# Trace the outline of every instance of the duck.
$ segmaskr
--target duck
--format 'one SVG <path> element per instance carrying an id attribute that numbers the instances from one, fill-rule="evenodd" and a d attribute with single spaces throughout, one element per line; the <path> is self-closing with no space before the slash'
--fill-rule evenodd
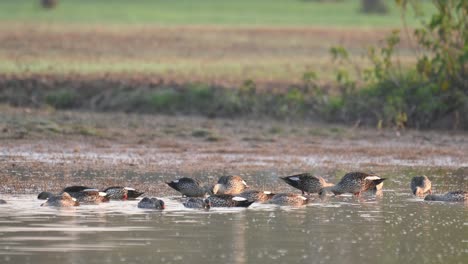
<path id="1" fill-rule="evenodd" d="M 211 207 L 249 207 L 255 201 L 248 201 L 246 198 L 242 197 L 225 194 L 221 194 L 223 195 L 213 195 L 206 198 L 208 201 Z"/>
<path id="2" fill-rule="evenodd" d="M 64 207 L 70 207 L 79 206 L 79 202 L 69 194 L 66 192 L 61 193 L 61 194 L 53 196 L 47 199 L 47 201 L 40 206 L 45 206 Z"/>
<path id="3" fill-rule="evenodd" d="M 336 185 L 322 188 L 319 192 L 321 196 L 327 192 L 332 192 L 336 195 L 347 193 L 351 193 L 358 197 L 364 192 L 368 190 L 381 190 L 382 186 L 378 187 L 387 178 L 382 178 L 374 174 L 370 174 L 362 172 L 351 172 L 344 175 L 343 177 Z"/>
<path id="4" fill-rule="evenodd" d="M 307 204 L 309 200 L 308 198 L 298 194 L 286 193 L 280 193 L 275 195 L 266 203 L 273 204 L 283 206 L 300 206 L 305 205 Z"/>
<path id="5" fill-rule="evenodd" d="M 221 194 L 236 195 L 242 192 L 247 188 L 249 187 L 245 181 L 239 176 L 235 175 L 231 176 L 224 176 L 220 177 L 217 183 L 213 188 L 213 193 L 216 194 Z"/>
<path id="6" fill-rule="evenodd" d="M 237 195 L 237 196 L 245 198 L 249 201 L 260 202 L 265 202 L 271 199 L 275 194 L 269 191 L 248 190 L 247 190 L 243 192 Z"/>
<path id="7" fill-rule="evenodd" d="M 64 188 L 60 194 L 67 193 L 81 203 L 88 204 L 96 204 L 102 202 L 108 202 L 109 200 L 106 193 L 97 191 L 99 190 L 86 186 L 69 186 Z M 51 192 L 44 191 L 38 194 L 37 198 L 40 200 L 46 200 L 56 195 Z"/>
<path id="8" fill-rule="evenodd" d="M 454 191 L 450 192 L 440 195 L 430 194 L 426 196 L 425 196 L 424 200 L 427 201 L 435 201 L 454 202 L 464 202 L 468 201 L 468 193 L 467 191 L 457 190 L 459 191 Z"/>
<path id="9" fill-rule="evenodd" d="M 202 185 L 198 180 L 187 177 L 183 177 L 169 182 L 166 182 L 166 184 L 175 190 L 179 192 L 184 196 L 189 197 L 204 197 L 210 194 L 212 194 L 212 187 L 206 186 L 202 186 Z"/>
<path id="10" fill-rule="evenodd" d="M 326 182 L 322 177 L 313 176 L 309 173 L 298 174 L 279 178 L 284 181 L 291 186 L 298 189 L 302 191 L 302 195 L 314 193 L 319 193 L 322 188 L 334 186 L 334 184 Z"/>
<path id="11" fill-rule="evenodd" d="M 54 196 L 54 194 L 50 192 L 46 192 L 44 191 L 40 193 L 39 192 L 37 199 L 42 200 L 46 200 L 53 196 Z"/>
<path id="12" fill-rule="evenodd" d="M 95 189 L 84 189 L 84 190 L 77 192 L 69 192 L 69 194 L 79 202 L 83 204 L 98 204 L 102 202 L 109 202 L 109 195 L 105 192 L 100 192 L 99 190 Z"/>
<path id="13" fill-rule="evenodd" d="M 96 189 L 96 188 L 85 186 L 81 186 L 76 185 L 72 186 L 68 186 L 63 189 L 62 192 L 66 192 L 70 194 L 71 193 L 80 192 L 86 190 L 92 189 Z"/>
<path id="14" fill-rule="evenodd" d="M 153 197 L 153 198 L 144 197 L 142 200 L 140 200 L 137 206 L 138 208 L 147 209 L 154 209 L 161 210 L 165 209 L 165 205 L 164 201 Z"/>
<path id="15" fill-rule="evenodd" d="M 427 193 L 432 194 L 432 186 L 431 182 L 428 178 L 428 177 L 424 175 L 422 176 L 417 176 L 413 177 L 411 181 L 410 186 L 411 189 L 413 194 L 417 196 L 423 196 Z"/>
<path id="16" fill-rule="evenodd" d="M 103 192 L 107 193 L 110 200 L 111 199 L 120 200 L 135 199 L 145 193 L 143 192 L 137 191 L 136 189 L 128 187 L 117 186 L 113 186 L 113 187 L 106 188 Z"/>
<path id="17" fill-rule="evenodd" d="M 183 203 L 184 207 L 188 208 L 201 209 L 206 209 L 206 210 L 210 209 L 211 205 L 209 199 L 203 198 L 194 197 L 190 197 L 185 201 Z"/>
<path id="18" fill-rule="evenodd" d="M 89 189 L 93 189 L 93 188 L 85 186 L 67 186 L 69 187 L 65 187 L 60 194 L 64 192 L 66 192 L 70 194 L 83 191 L 84 190 Z M 46 200 L 52 197 L 57 195 L 51 192 L 44 191 L 38 194 L 37 199 L 42 200 Z"/>

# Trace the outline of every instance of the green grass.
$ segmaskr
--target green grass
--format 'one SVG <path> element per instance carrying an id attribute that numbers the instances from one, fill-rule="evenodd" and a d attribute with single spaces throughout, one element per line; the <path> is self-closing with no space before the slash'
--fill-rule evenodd
<path id="1" fill-rule="evenodd" d="M 302 82 L 302 74 L 307 71 L 317 72 L 321 80 L 331 80 L 335 75 L 336 65 L 331 64 L 328 51 L 331 46 L 339 44 L 345 46 L 354 54 L 364 54 L 366 46 L 376 44 L 390 28 L 399 28 L 401 24 L 400 13 L 392 0 L 385 1 L 391 6 L 389 15 L 367 15 L 359 12 L 360 0 L 346 0 L 334 2 L 316 2 L 300 0 L 101 0 L 59 0 L 59 5 L 55 9 L 47 10 L 41 8 L 38 0 L 0 1 L 0 72 L 7 74 L 39 73 L 62 74 L 78 73 L 83 75 L 102 74 L 138 73 L 160 77 L 166 81 L 179 83 L 192 82 L 214 83 L 226 86 L 235 86 L 249 79 L 259 84 L 297 84 Z M 423 10 L 431 11 L 430 3 L 424 3 Z M 400 55 L 407 57 L 409 47 L 405 46 L 405 51 Z M 409 24 L 414 25 L 416 20 L 410 19 Z"/>
<path id="2" fill-rule="evenodd" d="M 327 53 L 320 56 L 300 58 L 292 57 L 289 61 L 279 58 L 258 59 L 250 61 L 242 59 L 243 54 L 239 54 L 239 59 L 222 60 L 218 61 L 200 62 L 200 59 L 187 59 L 174 62 L 170 61 L 150 62 L 134 60 L 112 60 L 90 61 L 86 62 L 69 59 L 57 60 L 42 58 L 36 60 L 16 61 L 2 57 L 0 51 L 0 71 L 4 74 L 44 74 L 67 75 L 71 74 L 94 75 L 112 74 L 120 75 L 124 78 L 133 75 L 160 77 L 168 82 L 185 83 L 198 82 L 216 84 L 226 86 L 239 86 L 246 80 L 252 80 L 259 85 L 273 84 L 284 86 L 303 83 L 302 78 L 306 71 L 311 70 L 318 74 L 320 80 L 325 81 L 335 80 L 336 65 L 332 63 Z M 404 66 L 415 61 L 410 57 L 399 57 Z M 354 59 L 363 67 L 370 66 L 369 62 L 358 57 Z M 355 77 L 353 72 L 350 77 Z"/>
<path id="3" fill-rule="evenodd" d="M 304 60 L 295 60 L 293 65 L 287 62 L 279 60 L 267 60 L 256 62 L 245 62 L 241 60 L 237 61 L 234 60 L 209 63 L 201 63 L 196 60 L 187 60 L 179 62 L 158 62 L 120 61 L 116 62 L 112 61 L 91 62 L 71 61 L 67 60 L 61 61 L 44 59 L 21 62 L 4 59 L 0 61 L 0 69 L 3 74 L 23 74 L 27 73 L 52 74 L 64 75 L 76 73 L 87 75 L 108 73 L 111 74 L 120 74 L 137 73 L 143 75 L 149 75 L 158 76 L 168 81 L 172 81 L 180 83 L 197 81 L 211 83 L 217 83 L 221 84 L 221 81 L 227 85 L 237 85 L 248 79 L 254 80 L 261 83 L 266 82 L 270 82 L 279 83 L 283 82 L 292 83 L 301 83 L 302 74 L 310 67 L 310 61 Z M 321 59 L 319 62 L 315 61 L 316 68 L 321 77 L 327 80 L 333 78 L 330 62 Z M 322 66 L 319 69 L 317 65 Z"/>
<path id="4" fill-rule="evenodd" d="M 0 1 L 0 21 L 21 22 L 68 23 L 101 24 L 148 24 L 171 25 L 230 25 L 237 26 L 241 25 L 298 26 L 355 26 L 364 27 L 397 26 L 401 24 L 399 12 L 393 1 L 386 1 L 390 7 L 390 13 L 386 15 L 366 15 L 359 12 L 359 0 L 346 0 L 342 2 L 315 2 L 299 0 L 148 0 L 81 0 L 77 1 L 67 0 L 61 0 L 58 6 L 52 10 L 45 10 L 39 7 L 39 0 Z M 427 13 L 431 13 L 431 7 L 429 3 L 425 3 L 421 9 Z M 415 24 L 417 20 L 409 19 L 409 25 Z"/>

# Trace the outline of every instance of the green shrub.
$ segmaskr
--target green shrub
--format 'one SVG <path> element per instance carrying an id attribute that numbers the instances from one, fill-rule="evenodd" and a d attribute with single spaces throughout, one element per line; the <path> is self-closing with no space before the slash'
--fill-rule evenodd
<path id="1" fill-rule="evenodd" d="M 192 136 L 195 137 L 207 137 L 211 135 L 212 134 L 211 131 L 206 130 L 202 129 L 197 129 L 192 132 Z"/>
<path id="2" fill-rule="evenodd" d="M 197 107 L 202 107 L 213 103 L 213 101 L 215 98 L 213 88 L 206 85 L 193 85 L 195 86 L 190 86 L 187 91 L 186 98 L 187 103 L 194 105 Z"/>
<path id="3" fill-rule="evenodd" d="M 46 95 L 45 100 L 47 104 L 55 108 L 66 109 L 64 108 L 69 108 L 73 107 L 76 101 L 77 97 L 77 95 L 73 90 L 61 89 L 62 90 L 52 91 L 50 92 Z"/>
<path id="4" fill-rule="evenodd" d="M 437 10 L 428 23 L 414 31 L 420 53 L 416 54 L 417 62 L 411 69 L 403 71 L 395 61 L 394 54 L 400 41 L 399 31 L 395 30 L 387 38 L 384 46 L 379 48 L 373 47 L 369 48 L 367 56 L 372 66 L 366 69 L 357 66 L 351 59 L 347 51 L 342 47 L 332 47 L 330 52 L 334 60 L 340 64 L 336 74 L 337 85 L 340 93 L 336 96 L 332 96 L 323 88 L 314 89 L 315 100 L 319 108 L 317 112 L 332 120 L 348 122 L 358 120 L 368 124 L 386 125 L 401 128 L 408 126 L 419 128 L 429 128 L 441 120 L 451 117 L 454 127 L 461 125 L 466 129 L 468 128 L 468 117 L 461 115 L 468 106 L 468 1 L 460 0 L 432 0 Z M 355 76 L 362 77 L 355 80 L 351 78 L 347 68 L 356 70 Z M 396 0 L 405 10 L 408 4 L 417 2 Z M 355 89 L 360 82 L 361 89 Z M 309 82 L 305 82 L 305 86 L 310 86 Z"/>
<path id="5" fill-rule="evenodd" d="M 150 95 L 148 100 L 151 107 L 155 110 L 157 110 L 165 112 L 170 112 L 175 109 L 178 109 L 181 101 L 181 96 L 178 92 L 173 89 L 162 89 L 154 92 Z"/>

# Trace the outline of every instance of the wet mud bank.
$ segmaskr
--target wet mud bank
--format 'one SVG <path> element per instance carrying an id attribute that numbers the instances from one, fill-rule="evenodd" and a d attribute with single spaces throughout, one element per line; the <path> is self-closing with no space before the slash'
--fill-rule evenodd
<path id="1" fill-rule="evenodd" d="M 460 186 L 466 189 L 468 173 L 468 136 L 464 133 L 432 131 L 420 132 L 411 130 L 396 132 L 392 130 L 382 131 L 305 122 L 278 122 L 269 120 L 229 119 L 210 119 L 199 117 L 57 111 L 49 109 L 14 108 L 2 105 L 0 132 L 0 193 L 34 193 L 44 190 L 58 191 L 66 185 L 79 184 L 102 188 L 113 185 L 126 185 L 135 187 L 154 195 L 177 195 L 163 182 L 182 176 L 196 177 L 206 182 L 214 182 L 222 174 L 240 174 L 255 188 L 285 191 L 290 190 L 278 181 L 278 177 L 308 171 L 318 174 L 333 182 L 342 177 L 347 170 L 373 171 L 391 179 L 385 185 L 390 188 L 404 188 L 406 179 L 418 174 L 437 175 L 446 182 L 439 182 L 440 187 Z"/>

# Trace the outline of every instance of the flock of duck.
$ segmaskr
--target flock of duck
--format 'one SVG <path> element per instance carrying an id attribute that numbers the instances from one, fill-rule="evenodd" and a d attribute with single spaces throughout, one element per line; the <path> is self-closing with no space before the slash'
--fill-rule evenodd
<path id="1" fill-rule="evenodd" d="M 208 209 L 212 207 L 247 207 L 256 202 L 274 204 L 282 206 L 299 206 L 307 204 L 312 194 L 317 193 L 321 198 L 330 193 L 337 195 L 349 193 L 359 197 L 363 192 L 372 191 L 382 191 L 384 179 L 377 175 L 360 172 L 349 172 L 336 184 L 328 183 L 321 177 L 305 173 L 279 178 L 294 188 L 301 190 L 302 194 L 290 193 L 275 193 L 264 191 L 252 190 L 240 176 L 222 176 L 215 185 L 204 185 L 196 179 L 186 177 L 167 182 L 168 186 L 181 193 L 183 198 L 183 205 L 188 208 Z M 128 187 L 110 187 L 102 191 L 86 186 L 70 186 L 63 189 L 61 193 L 55 194 L 48 192 L 41 192 L 37 198 L 47 201 L 40 206 L 70 207 L 82 204 L 97 204 L 111 200 L 119 200 L 136 199 L 144 193 Z M 421 197 L 428 201 L 463 202 L 468 200 L 468 192 L 460 190 L 438 195 L 432 194 L 432 185 L 427 176 L 417 176 L 412 178 L 410 185 L 411 190 L 414 195 Z M 138 208 L 165 210 L 165 202 L 157 198 L 145 197 L 138 202 Z"/>

